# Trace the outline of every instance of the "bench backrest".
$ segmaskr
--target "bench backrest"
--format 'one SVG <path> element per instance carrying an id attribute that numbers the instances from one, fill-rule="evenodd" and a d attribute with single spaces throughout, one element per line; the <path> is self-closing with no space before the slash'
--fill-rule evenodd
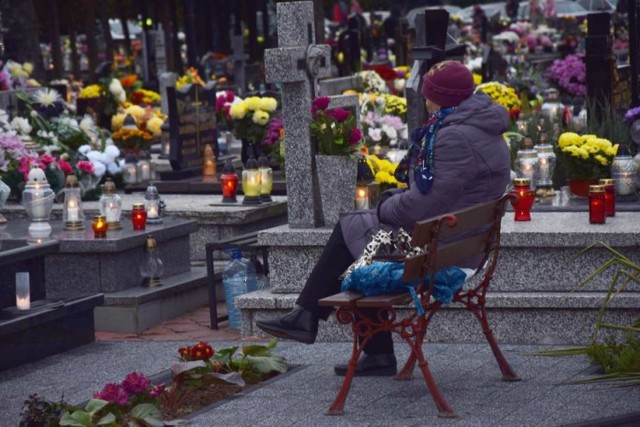
<path id="1" fill-rule="evenodd" d="M 492 262 L 486 267 L 490 274 L 495 267 L 499 248 L 501 219 L 504 214 L 507 202 L 515 196 L 507 194 L 496 200 L 477 205 L 455 212 L 416 223 L 412 236 L 411 246 L 426 248 L 426 253 L 405 259 L 403 280 L 412 281 L 430 274 L 433 281 L 436 271 L 449 266 L 458 265 L 471 259 L 477 260 L 477 269 L 483 266 L 493 253 Z"/>

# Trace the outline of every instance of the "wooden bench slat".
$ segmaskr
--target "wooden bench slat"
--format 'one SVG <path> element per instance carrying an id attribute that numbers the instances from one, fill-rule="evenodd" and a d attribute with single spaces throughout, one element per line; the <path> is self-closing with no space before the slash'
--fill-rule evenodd
<path id="1" fill-rule="evenodd" d="M 327 297 L 323 298 L 318 301 L 319 306 L 348 306 L 352 302 L 360 299 L 364 297 L 364 295 L 360 293 L 350 291 L 346 291 Z"/>
<path id="2" fill-rule="evenodd" d="M 389 294 L 374 296 L 365 297 L 357 301 L 356 306 L 364 308 L 373 308 L 389 306 L 400 305 L 405 305 L 412 302 L 412 298 L 409 292 L 405 292 L 403 293 L 393 294 Z"/>

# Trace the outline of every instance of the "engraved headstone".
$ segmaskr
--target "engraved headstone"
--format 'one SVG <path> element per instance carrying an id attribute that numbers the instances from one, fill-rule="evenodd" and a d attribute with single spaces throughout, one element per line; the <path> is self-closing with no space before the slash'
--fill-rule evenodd
<path id="1" fill-rule="evenodd" d="M 247 60 L 249 59 L 249 55 L 244 52 L 244 39 L 242 35 L 237 35 L 231 34 L 231 46 L 232 52 L 231 57 L 233 61 L 234 77 L 234 83 L 237 88 L 237 92 L 243 95 L 246 90 L 245 65 Z"/>
<path id="2" fill-rule="evenodd" d="M 186 85 L 179 89 L 169 85 L 167 90 L 169 113 L 170 150 L 169 159 L 173 171 L 161 172 L 161 179 L 166 180 L 181 179 L 202 174 L 202 156 L 205 145 L 209 144 L 213 147 L 217 147 L 216 117 L 215 110 L 216 97 L 215 84 L 211 83 L 204 87 L 197 85 Z"/>
<path id="3" fill-rule="evenodd" d="M 285 140 L 287 192 L 288 198 L 288 219 L 290 228 L 316 228 L 322 225 L 322 216 L 314 171 L 315 167 L 315 151 L 310 136 L 310 112 L 312 100 L 317 96 L 316 86 L 318 78 L 330 76 L 330 47 L 326 45 L 315 45 L 313 1 L 277 3 L 278 39 L 280 47 L 265 50 L 265 73 L 267 82 L 281 82 L 283 87 L 282 92 L 283 116 Z"/>

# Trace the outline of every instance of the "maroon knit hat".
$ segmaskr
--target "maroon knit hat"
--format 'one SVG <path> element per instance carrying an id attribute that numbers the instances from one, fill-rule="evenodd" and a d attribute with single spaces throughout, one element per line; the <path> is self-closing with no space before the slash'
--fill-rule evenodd
<path id="1" fill-rule="evenodd" d="M 457 61 L 447 60 L 433 65 L 430 69 L 423 77 L 421 91 L 424 97 L 443 107 L 453 107 L 457 106 L 472 94 L 475 88 L 472 74 L 461 62 Z"/>

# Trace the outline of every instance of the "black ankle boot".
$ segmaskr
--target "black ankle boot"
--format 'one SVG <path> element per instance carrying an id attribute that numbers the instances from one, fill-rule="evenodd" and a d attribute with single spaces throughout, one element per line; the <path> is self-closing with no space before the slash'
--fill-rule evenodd
<path id="1" fill-rule="evenodd" d="M 354 376 L 393 376 L 397 374 L 397 363 L 395 355 L 393 353 L 372 355 L 362 354 L 357 364 Z M 334 371 L 337 376 L 345 376 L 347 371 L 348 365 L 346 364 L 334 365 Z"/>
<path id="2" fill-rule="evenodd" d="M 271 319 L 262 319 L 256 320 L 256 324 L 265 332 L 273 336 L 286 339 L 292 339 L 296 341 L 308 344 L 314 343 L 317 334 L 319 317 L 298 305 L 292 311 L 282 316 Z"/>

